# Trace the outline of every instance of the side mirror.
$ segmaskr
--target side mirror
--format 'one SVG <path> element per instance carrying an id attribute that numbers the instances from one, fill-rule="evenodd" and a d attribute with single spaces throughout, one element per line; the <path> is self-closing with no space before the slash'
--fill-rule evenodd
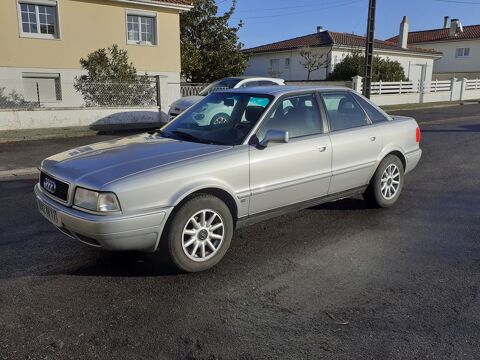
<path id="1" fill-rule="evenodd" d="M 260 141 L 258 145 L 262 148 L 266 148 L 270 142 L 279 143 L 288 143 L 289 139 L 289 135 L 287 131 L 273 130 L 268 130 L 265 135 L 263 139 L 263 140 Z"/>

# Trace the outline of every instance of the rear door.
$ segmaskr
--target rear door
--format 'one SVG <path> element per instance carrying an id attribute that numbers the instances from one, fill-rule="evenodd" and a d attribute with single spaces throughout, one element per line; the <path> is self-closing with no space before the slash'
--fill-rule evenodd
<path id="1" fill-rule="evenodd" d="M 372 125 L 366 114 L 350 92 L 346 91 L 326 92 L 320 94 L 327 115 L 330 131 L 330 137 L 333 149 L 332 160 L 332 178 L 329 191 L 330 195 L 366 185 L 369 181 L 382 148 L 382 142 L 381 133 L 377 127 Z"/>
<path id="2" fill-rule="evenodd" d="M 250 209 L 249 214 L 255 214 L 327 195 L 331 174 L 330 170 L 332 153 L 329 135 L 325 133 L 323 124 L 315 94 L 311 93 L 287 97 L 278 102 L 261 125 L 256 134 L 260 141 L 268 130 L 274 130 L 289 131 L 289 143 L 270 143 L 264 150 L 252 145 L 250 149 L 250 186 L 251 190 Z"/>

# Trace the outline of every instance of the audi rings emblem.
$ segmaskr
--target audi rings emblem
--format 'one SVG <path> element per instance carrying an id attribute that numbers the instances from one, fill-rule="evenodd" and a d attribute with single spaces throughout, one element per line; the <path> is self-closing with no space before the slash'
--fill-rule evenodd
<path id="1" fill-rule="evenodd" d="M 55 194 L 56 187 L 56 183 L 52 180 L 48 178 L 45 178 L 43 182 L 43 187 L 49 192 L 53 194 L 54 192 Z"/>

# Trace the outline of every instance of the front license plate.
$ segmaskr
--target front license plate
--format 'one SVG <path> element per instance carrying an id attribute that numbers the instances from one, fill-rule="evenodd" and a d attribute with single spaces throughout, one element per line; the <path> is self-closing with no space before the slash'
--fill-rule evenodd
<path id="1" fill-rule="evenodd" d="M 54 224 L 59 227 L 62 225 L 60 219 L 59 215 L 56 210 L 53 209 L 43 203 L 39 201 L 38 203 L 38 207 L 41 214 Z"/>

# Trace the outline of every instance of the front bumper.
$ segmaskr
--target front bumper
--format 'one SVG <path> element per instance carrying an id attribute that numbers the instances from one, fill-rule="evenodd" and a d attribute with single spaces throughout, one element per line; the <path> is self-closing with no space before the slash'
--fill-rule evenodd
<path id="1" fill-rule="evenodd" d="M 95 215 L 86 213 L 63 205 L 53 200 L 43 193 L 38 183 L 35 187 L 35 194 L 38 203 L 56 211 L 57 217 L 57 222 L 53 224 L 61 231 L 70 236 L 82 242 L 95 247 L 116 251 L 135 250 L 152 252 L 156 250 L 166 221 L 173 208 L 166 208 L 156 211 L 132 215 Z M 52 224 L 52 220 L 45 216 Z"/>

